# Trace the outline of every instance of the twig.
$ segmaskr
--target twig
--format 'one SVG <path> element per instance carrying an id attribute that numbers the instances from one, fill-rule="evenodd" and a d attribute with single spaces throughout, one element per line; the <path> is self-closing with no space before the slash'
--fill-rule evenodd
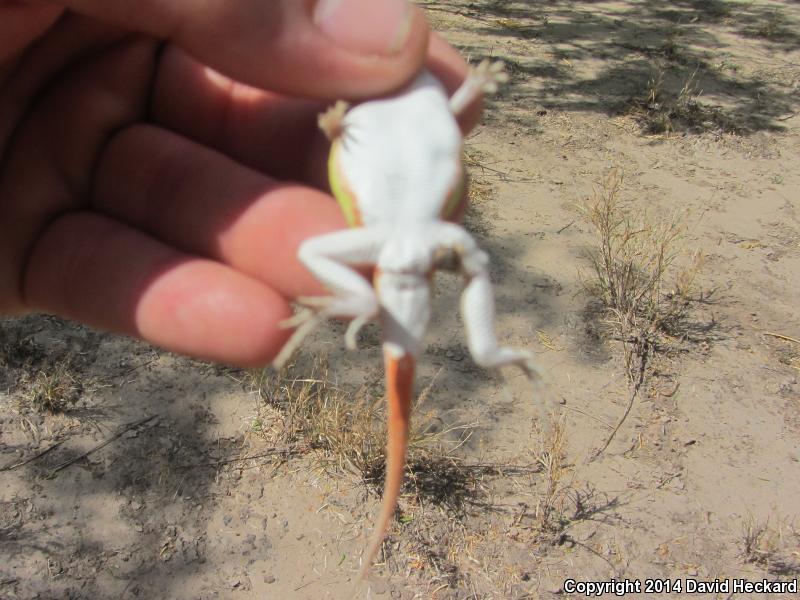
<path id="1" fill-rule="evenodd" d="M 627 418 L 631 411 L 636 397 L 644 380 L 649 346 L 648 341 L 642 340 L 643 349 L 640 359 L 639 370 L 637 380 L 630 395 L 629 401 L 626 409 L 623 415 L 601 449 L 592 456 L 590 462 L 599 457 L 608 447 Z"/>
<path id="2" fill-rule="evenodd" d="M 575 407 L 567 406 L 566 409 L 583 415 L 592 419 L 600 423 L 610 429 L 615 427 L 604 420 L 596 416 Z"/>
<path id="3" fill-rule="evenodd" d="M 656 489 L 660 489 L 668 483 L 677 477 L 681 476 L 683 473 L 681 470 L 676 473 L 672 474 L 667 474 L 667 477 L 662 479 L 656 487 Z"/>
<path id="4" fill-rule="evenodd" d="M 48 453 L 63 443 L 64 440 L 60 440 L 45 449 L 22 461 L 15 464 L 10 465 L 0 468 L 0 472 L 13 470 L 30 463 Z"/>
<path id="5" fill-rule="evenodd" d="M 106 376 L 99 379 L 99 381 L 106 382 L 110 381 L 115 378 L 122 378 L 126 377 L 132 373 L 153 363 L 158 359 L 156 358 L 152 358 L 142 363 L 129 368 L 123 372 L 118 374 L 110 374 Z"/>
<path id="6" fill-rule="evenodd" d="M 274 447 L 265 452 L 259 454 L 211 462 L 203 463 L 179 465 L 178 468 L 187 469 L 205 467 L 215 467 L 227 464 L 254 459 L 269 457 L 277 455 L 286 455 L 294 453 L 296 451 L 288 446 L 283 447 Z"/>
<path id="7" fill-rule="evenodd" d="M 560 234 L 561 233 L 575 223 L 575 222 L 574 218 L 573 220 L 561 228 L 556 232 L 556 234 Z"/>
<path id="8" fill-rule="evenodd" d="M 313 579 L 299 586 L 294 588 L 294 591 L 298 591 L 314 583 L 318 583 L 322 580 L 319 578 L 317 579 Z M 342 581 L 338 579 L 334 579 L 329 581 L 322 584 L 324 586 L 328 586 L 332 584 Z"/>
<path id="9" fill-rule="evenodd" d="M 496 463 L 475 463 L 473 464 L 465 463 L 459 466 L 464 470 L 483 471 L 495 471 L 501 473 L 505 472 L 508 473 L 522 474 L 527 473 L 537 473 L 542 471 L 540 466 L 521 465 Z"/>
<path id="10" fill-rule="evenodd" d="M 616 574 L 618 571 L 614 564 L 607 558 L 589 546 L 572 537 L 573 536 L 566 535 L 565 538 L 570 542 L 584 549 L 593 554 L 604 561 L 612 568 L 612 572 Z"/>
<path id="11" fill-rule="evenodd" d="M 51 477 L 60 471 L 68 467 L 78 461 L 88 456 L 94 452 L 104 447 L 117 439 L 127 432 L 156 418 L 159 414 L 157 413 L 122 426 L 115 434 L 86 451 L 77 456 L 70 459 L 52 469 L 49 475 Z"/>
<path id="12" fill-rule="evenodd" d="M 780 339 L 792 342 L 798 344 L 800 344 L 800 340 L 784 335 L 776 333 L 768 332 L 763 332 L 765 336 L 766 335 Z"/>

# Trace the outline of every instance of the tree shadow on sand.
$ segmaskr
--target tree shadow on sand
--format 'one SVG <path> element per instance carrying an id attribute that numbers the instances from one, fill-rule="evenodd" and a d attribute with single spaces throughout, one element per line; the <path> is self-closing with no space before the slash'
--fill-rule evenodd
<path id="1" fill-rule="evenodd" d="M 496 0 L 487 2 L 428 3 L 423 6 L 469 18 L 480 35 L 518 40 L 512 53 L 493 47 L 493 57 L 505 61 L 512 76 L 511 94 L 518 100 L 556 110 L 583 111 L 620 114 L 645 104 L 655 82 L 659 82 L 661 99 L 652 99 L 650 111 L 679 102 L 689 83 L 696 118 L 674 117 L 671 129 L 684 131 L 719 130 L 742 134 L 783 129 L 783 122 L 797 112 L 800 101 L 795 89 L 800 68 L 796 53 L 800 48 L 800 6 L 790 4 L 763 6 L 756 3 L 688 0 L 666 3 L 657 1 L 605 3 L 590 0 L 549 2 Z M 475 60 L 481 58 L 486 46 L 462 48 Z"/>

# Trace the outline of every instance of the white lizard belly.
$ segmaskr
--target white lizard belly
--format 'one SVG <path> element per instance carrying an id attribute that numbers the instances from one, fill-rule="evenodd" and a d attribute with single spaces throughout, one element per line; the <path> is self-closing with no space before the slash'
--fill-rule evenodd
<path id="1" fill-rule="evenodd" d="M 462 173 L 461 155 L 462 136 L 457 123 L 451 112 L 445 90 L 432 75 L 424 71 L 410 87 L 394 97 L 368 102 L 351 109 L 344 117 L 344 131 L 337 154 L 338 165 L 356 202 L 361 221 L 365 225 L 396 222 L 425 221 L 438 218 L 453 189 L 461 183 Z"/>

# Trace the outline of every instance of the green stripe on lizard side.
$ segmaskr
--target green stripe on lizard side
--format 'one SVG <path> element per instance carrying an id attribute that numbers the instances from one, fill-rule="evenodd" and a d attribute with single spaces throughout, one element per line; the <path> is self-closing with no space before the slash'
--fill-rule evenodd
<path id="1" fill-rule="evenodd" d="M 440 213 L 440 218 L 447 220 L 455 216 L 458 212 L 464 199 L 463 197 L 467 183 L 467 174 L 462 165 L 462 172 L 457 181 L 451 190 L 447 200 Z"/>
<path id="2" fill-rule="evenodd" d="M 339 204 L 346 221 L 350 227 L 357 227 L 361 225 L 359 212 L 357 206 L 357 200 L 348 187 L 345 179 L 339 168 L 337 157 L 340 146 L 339 141 L 334 141 L 331 148 L 328 163 L 328 169 L 329 181 L 331 188 L 333 194 Z"/>

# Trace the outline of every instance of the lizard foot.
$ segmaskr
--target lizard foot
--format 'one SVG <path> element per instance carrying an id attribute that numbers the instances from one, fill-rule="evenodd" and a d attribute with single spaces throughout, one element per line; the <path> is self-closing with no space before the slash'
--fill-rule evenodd
<path id="1" fill-rule="evenodd" d="M 323 322 L 332 317 L 343 316 L 353 316 L 345 335 L 345 345 L 350 350 L 357 350 L 357 334 L 364 325 L 375 317 L 377 313 L 377 304 L 373 305 L 374 297 L 362 298 L 357 296 L 353 298 L 345 298 L 334 296 L 320 296 L 316 297 L 300 297 L 297 301 L 303 308 L 295 315 L 278 323 L 279 327 L 285 329 L 296 327 L 295 331 L 273 362 L 275 368 L 280 369 L 284 366 L 295 350 L 312 331 Z"/>
<path id="2" fill-rule="evenodd" d="M 282 329 L 298 327 L 273 361 L 273 365 L 275 369 L 279 370 L 283 368 L 297 348 L 308 335 L 327 318 L 324 314 L 306 308 L 301 310 L 293 316 L 280 322 L 277 326 Z"/>
<path id="3" fill-rule="evenodd" d="M 476 67 L 472 68 L 468 77 L 473 79 L 475 83 L 483 92 L 488 94 L 496 92 L 500 84 L 508 82 L 509 76 L 504 69 L 504 63 L 500 61 L 491 62 L 489 59 L 485 59 Z"/>
<path id="4" fill-rule="evenodd" d="M 504 65 L 501 61 L 492 62 L 486 58 L 476 67 L 471 67 L 466 79 L 450 99 L 450 107 L 452 112 L 457 115 L 461 114 L 463 110 L 482 95 L 496 92 L 500 84 L 507 82 L 510 78 L 504 70 Z"/>
<path id="5" fill-rule="evenodd" d="M 336 316 L 341 317 L 352 317 L 345 334 L 345 343 L 348 350 L 357 350 L 357 335 L 361 328 L 376 316 L 378 311 L 377 300 L 373 294 L 364 296 L 358 295 L 343 297 L 335 296 L 305 297 L 297 299 L 302 305 L 315 308 L 325 318 Z"/>
<path id="6" fill-rule="evenodd" d="M 318 116 L 318 126 L 325 134 L 331 142 L 341 136 L 343 131 L 343 122 L 344 116 L 349 107 L 348 103 L 340 100 L 330 107 L 323 113 Z"/>
<path id="7" fill-rule="evenodd" d="M 528 379 L 541 379 L 541 372 L 535 363 L 531 354 L 524 351 L 507 348 L 496 348 L 490 352 L 484 352 L 480 355 L 474 357 L 477 364 L 485 368 L 498 368 L 506 366 L 514 366 L 520 368 L 524 373 Z"/>

